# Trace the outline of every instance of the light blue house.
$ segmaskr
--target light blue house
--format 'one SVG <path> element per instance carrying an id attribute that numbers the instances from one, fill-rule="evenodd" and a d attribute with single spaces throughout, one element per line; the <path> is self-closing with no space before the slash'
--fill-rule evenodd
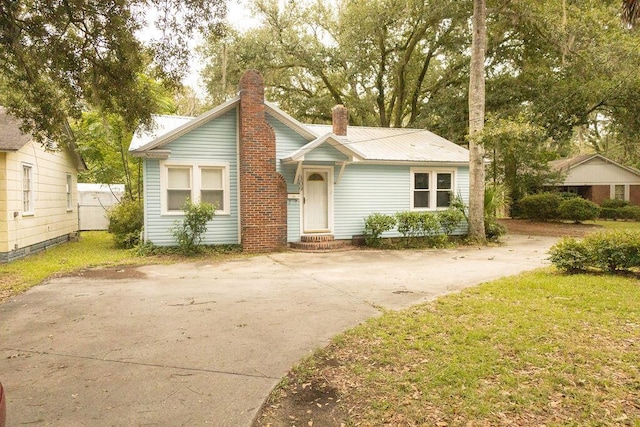
<path id="1" fill-rule="evenodd" d="M 261 75 L 250 70 L 242 78 L 238 96 L 198 117 L 157 116 L 154 131 L 134 135 L 129 152 L 144 159 L 144 239 L 158 245 L 175 245 L 170 229 L 182 214 L 181 208 L 186 198 L 217 204 L 216 216 L 208 228 L 204 244 L 240 244 L 248 251 L 276 250 L 296 242 L 330 242 L 363 234 L 365 216 L 375 212 L 393 214 L 400 211 L 447 209 L 453 194 L 468 202 L 469 179 L 467 150 L 428 131 L 420 129 L 380 128 L 348 126 L 348 111 L 343 105 L 333 108 L 333 125 L 309 125 L 301 123 L 265 99 Z"/>

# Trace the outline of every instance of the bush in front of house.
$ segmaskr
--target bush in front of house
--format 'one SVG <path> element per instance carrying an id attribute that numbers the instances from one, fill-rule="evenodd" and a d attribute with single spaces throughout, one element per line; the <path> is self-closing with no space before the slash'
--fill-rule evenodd
<path id="1" fill-rule="evenodd" d="M 439 235 L 441 230 L 441 225 L 439 213 L 424 211 L 405 211 L 396 213 L 396 219 L 398 232 L 405 238 L 424 237 L 433 237 Z"/>
<path id="2" fill-rule="evenodd" d="M 521 217 L 534 220 L 542 221 L 546 221 L 558 218 L 558 208 L 563 200 L 561 196 L 556 193 L 538 193 L 540 194 L 527 195 L 518 201 L 518 208 Z"/>
<path id="3" fill-rule="evenodd" d="M 563 238 L 549 249 L 550 260 L 557 268 L 570 274 L 582 272 L 593 265 L 590 249 L 583 242 L 571 237 Z"/>
<path id="4" fill-rule="evenodd" d="M 178 247 L 183 254 L 188 256 L 198 253 L 200 244 L 207 230 L 207 223 L 214 218 L 216 208 L 213 204 L 205 202 L 195 203 L 188 198 L 183 207 L 184 217 L 181 221 L 176 221 L 171 231 L 178 244 Z"/>
<path id="5" fill-rule="evenodd" d="M 600 203 L 600 211 L 599 218 L 610 220 L 625 220 L 640 221 L 640 206 L 632 205 L 627 201 L 616 199 L 606 199 Z"/>
<path id="6" fill-rule="evenodd" d="M 107 217 L 109 222 L 108 228 L 108 232 L 113 234 L 114 243 L 117 248 L 133 248 L 139 243 L 144 221 L 143 216 L 143 205 L 141 201 L 128 199 L 123 199 L 117 204 L 110 208 L 107 213 Z"/>
<path id="7" fill-rule="evenodd" d="M 601 208 L 611 208 L 615 209 L 622 208 L 629 205 L 629 202 L 625 201 L 626 200 L 614 199 L 604 199 L 600 204 Z"/>
<path id="8" fill-rule="evenodd" d="M 574 221 L 576 224 L 586 220 L 594 220 L 599 217 L 600 207 L 596 204 L 580 197 L 573 197 L 562 201 L 558 207 L 558 213 L 560 218 Z"/>
<path id="9" fill-rule="evenodd" d="M 461 210 L 456 208 L 451 207 L 445 210 L 437 212 L 437 217 L 440 227 L 445 235 L 448 237 L 452 235 L 453 231 L 460 226 L 465 219 L 465 215 Z"/>
<path id="10" fill-rule="evenodd" d="M 632 205 L 628 205 L 618 209 L 620 210 L 621 218 L 623 219 L 635 221 L 640 221 L 640 206 Z"/>
<path id="11" fill-rule="evenodd" d="M 551 262 L 558 268 L 569 273 L 573 273 L 595 269 L 610 272 L 618 272 L 640 267 L 640 232 L 627 230 L 617 230 L 591 234 L 580 240 L 573 238 L 563 238 L 549 250 Z"/>
<path id="12" fill-rule="evenodd" d="M 373 213 L 365 218 L 365 228 L 364 232 L 365 236 L 365 244 L 368 246 L 379 247 L 381 243 L 381 236 L 384 232 L 392 230 L 396 225 L 396 220 L 394 216 L 380 213 Z"/>

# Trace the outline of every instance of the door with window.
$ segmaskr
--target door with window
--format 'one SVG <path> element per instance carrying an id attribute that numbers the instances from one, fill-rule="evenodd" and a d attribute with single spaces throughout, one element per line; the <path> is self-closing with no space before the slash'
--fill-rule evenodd
<path id="1" fill-rule="evenodd" d="M 303 196 L 303 230 L 306 233 L 319 232 L 329 232 L 329 175 L 328 170 L 318 170 L 312 169 L 304 171 Z"/>

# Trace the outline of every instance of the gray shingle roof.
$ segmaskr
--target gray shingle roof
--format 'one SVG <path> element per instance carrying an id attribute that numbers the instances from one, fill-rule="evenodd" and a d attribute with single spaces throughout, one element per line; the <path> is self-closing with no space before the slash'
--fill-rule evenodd
<path id="1" fill-rule="evenodd" d="M 32 139 L 31 135 L 22 133 L 20 130 L 20 122 L 16 119 L 8 114 L 4 107 L 0 106 L 0 151 L 16 151 L 20 149 Z"/>

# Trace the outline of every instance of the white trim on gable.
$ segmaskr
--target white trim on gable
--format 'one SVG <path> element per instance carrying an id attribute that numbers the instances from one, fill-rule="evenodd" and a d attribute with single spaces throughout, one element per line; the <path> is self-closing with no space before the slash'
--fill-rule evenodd
<path id="1" fill-rule="evenodd" d="M 310 142 L 281 160 L 282 163 L 293 163 L 306 160 L 304 156 L 325 143 L 329 143 L 334 148 L 346 156 L 347 156 L 350 162 L 362 161 L 364 157 L 362 153 L 352 147 L 350 147 L 345 144 L 332 133 L 328 133 Z"/>

